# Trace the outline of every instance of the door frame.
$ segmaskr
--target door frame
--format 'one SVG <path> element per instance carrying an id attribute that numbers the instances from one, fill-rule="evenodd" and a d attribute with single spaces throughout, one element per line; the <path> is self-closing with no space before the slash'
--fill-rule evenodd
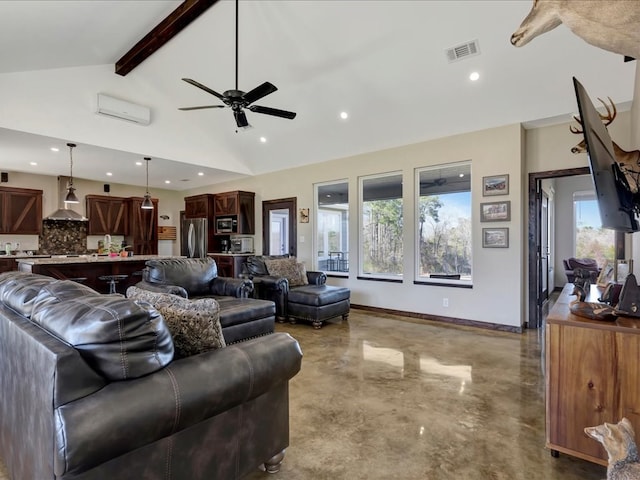
<path id="1" fill-rule="evenodd" d="M 290 197 L 281 199 L 267 200 L 262 201 L 262 221 L 263 239 L 262 243 L 263 247 L 263 255 L 269 255 L 270 247 L 270 212 L 273 210 L 288 210 L 289 216 L 289 256 L 297 256 L 297 219 L 296 215 L 297 209 L 297 197 Z"/>
<path id="2" fill-rule="evenodd" d="M 545 305 L 540 296 L 541 274 L 542 276 L 540 258 L 542 197 L 541 192 L 541 180 L 553 178 L 590 174 L 590 167 L 578 167 L 576 168 L 529 173 L 528 192 L 528 305 L 528 320 L 525 325 L 527 328 L 536 329 L 542 327 L 543 314 Z"/>

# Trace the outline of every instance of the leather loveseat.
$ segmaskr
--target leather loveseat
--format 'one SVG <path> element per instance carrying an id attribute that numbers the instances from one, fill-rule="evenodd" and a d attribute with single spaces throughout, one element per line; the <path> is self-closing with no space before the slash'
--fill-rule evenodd
<path id="1" fill-rule="evenodd" d="M 215 298 L 220 307 L 220 321 L 226 343 L 230 344 L 237 341 L 274 332 L 276 306 L 272 301 L 248 298 L 254 287 L 251 280 L 218 276 L 216 261 L 211 258 L 166 258 L 148 260 L 143 271 L 143 280 L 136 284 L 137 287 L 156 292 L 170 293 L 193 299 L 206 297 Z"/>
<path id="2" fill-rule="evenodd" d="M 13 480 L 75 480 L 134 479 L 157 480 L 240 479 L 264 463 L 267 470 L 276 470 L 288 441 L 288 381 L 299 371 L 302 358 L 298 343 L 286 333 L 276 333 L 180 359 L 173 360 L 173 343 L 162 316 L 151 305 L 115 295 L 101 295 L 79 283 L 19 272 L 0 273 L 0 454 Z"/>
<path id="3" fill-rule="evenodd" d="M 575 275 L 575 270 L 578 269 L 585 270 L 589 272 L 591 283 L 596 283 L 600 272 L 596 259 L 586 258 L 577 258 L 571 257 L 563 260 L 563 263 L 568 283 L 574 283 Z"/>

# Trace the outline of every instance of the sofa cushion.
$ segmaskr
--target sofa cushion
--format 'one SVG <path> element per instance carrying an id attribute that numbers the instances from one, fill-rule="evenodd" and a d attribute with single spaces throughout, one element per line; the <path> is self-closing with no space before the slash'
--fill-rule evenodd
<path id="1" fill-rule="evenodd" d="M 289 283 L 289 286 L 299 286 L 308 284 L 306 273 L 306 270 L 303 264 L 297 262 L 296 257 L 289 257 L 291 258 L 273 259 L 265 259 L 264 262 L 268 271 L 271 276 L 283 277 L 287 279 Z"/>
<path id="2" fill-rule="evenodd" d="M 175 349 L 176 358 L 181 358 L 226 346 L 220 323 L 218 302 L 212 298 L 207 298 L 191 300 L 175 295 L 170 294 L 153 292 L 133 286 L 130 286 L 126 293 L 128 298 L 149 303 L 161 313 L 172 335 Z"/>
<path id="3" fill-rule="evenodd" d="M 288 296 L 289 303 L 295 303 L 318 307 L 331 304 L 350 299 L 350 290 L 345 287 L 341 287 L 322 285 L 311 285 L 294 288 L 290 290 Z"/>
<path id="4" fill-rule="evenodd" d="M 110 381 L 131 379 L 146 375 L 162 368 L 173 360 L 174 348 L 170 333 L 161 315 L 154 309 L 149 306 L 142 306 L 120 295 L 101 295 L 87 287 L 72 281 L 55 280 L 41 288 L 35 300 L 31 320 L 38 324 L 62 340 L 73 346 L 93 369 Z"/>
<path id="5" fill-rule="evenodd" d="M 32 313 L 33 305 L 38 293 L 43 286 L 49 284 L 56 280 L 51 277 L 42 276 L 24 272 L 11 271 L 0 274 L 0 301 L 20 314 L 30 319 Z"/>
<path id="6" fill-rule="evenodd" d="M 234 325 L 247 323 L 259 319 L 271 317 L 275 317 L 275 305 L 272 301 L 247 298 L 223 297 L 217 298 L 220 308 L 220 322 L 223 328 Z"/>
<path id="7" fill-rule="evenodd" d="M 211 293 L 210 288 L 211 283 L 218 275 L 217 266 L 214 260 L 210 258 L 184 258 L 180 259 L 172 258 L 166 259 L 155 259 L 149 260 L 145 263 L 146 267 L 143 273 L 143 279 L 151 283 L 163 285 L 177 285 L 183 287 L 188 292 L 189 296 L 199 296 L 206 295 Z"/>

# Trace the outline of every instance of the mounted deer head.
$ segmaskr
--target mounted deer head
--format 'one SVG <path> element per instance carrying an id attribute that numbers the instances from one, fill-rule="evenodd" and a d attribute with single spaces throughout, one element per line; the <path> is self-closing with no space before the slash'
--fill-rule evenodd
<path id="1" fill-rule="evenodd" d="M 532 8 L 519 27 L 511 36 L 511 43 L 517 47 L 524 46 L 537 36 L 547 32 L 563 23 L 575 34 L 591 45 L 616 53 L 635 58 L 640 58 L 640 2 L 633 0 L 534 0 Z"/>
<path id="2" fill-rule="evenodd" d="M 624 150 L 612 141 L 616 160 L 628 183 L 630 188 L 633 193 L 638 193 L 640 184 L 640 170 L 637 170 L 640 165 L 640 150 L 628 151 Z M 611 107 L 599 97 L 598 99 L 603 105 L 607 113 L 605 115 L 598 113 L 606 128 L 608 127 L 617 116 L 617 110 L 613 101 L 608 97 Z M 577 154 L 586 152 L 586 145 L 584 139 L 579 143 L 570 149 L 572 153 Z M 574 134 L 583 134 L 583 125 L 579 116 L 572 117 L 582 126 L 578 128 L 570 126 L 570 131 Z"/>

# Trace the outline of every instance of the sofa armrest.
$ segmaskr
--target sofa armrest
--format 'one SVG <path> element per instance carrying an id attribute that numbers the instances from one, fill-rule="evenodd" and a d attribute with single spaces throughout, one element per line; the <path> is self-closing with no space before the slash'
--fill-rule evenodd
<path id="1" fill-rule="evenodd" d="M 169 285 L 153 284 L 146 281 L 142 280 L 135 285 L 136 287 L 150 291 L 158 293 L 164 293 L 173 294 L 184 298 L 188 298 L 188 294 L 186 290 L 182 287 L 177 285 Z"/>
<path id="2" fill-rule="evenodd" d="M 177 360 L 158 372 L 130 381 L 110 383 L 97 392 L 58 408 L 55 417 L 56 442 L 54 471 L 56 476 L 85 471 L 104 462 L 204 421 L 266 393 L 274 386 L 288 381 L 300 371 L 302 355 L 298 342 L 287 333 L 275 333 L 219 349 Z"/>
<path id="3" fill-rule="evenodd" d="M 327 278 L 325 273 L 320 271 L 307 271 L 307 277 L 309 284 L 316 285 L 324 285 L 326 282 Z"/>
<path id="4" fill-rule="evenodd" d="M 220 296 L 230 296 L 238 298 L 247 298 L 252 294 L 254 289 L 253 282 L 249 279 L 226 277 L 216 277 L 211 281 L 210 288 L 212 294 Z"/>
<path id="5" fill-rule="evenodd" d="M 285 277 L 267 276 L 257 276 L 253 277 L 254 286 L 264 289 L 271 290 L 283 293 L 287 293 L 289 289 L 288 281 Z"/>

